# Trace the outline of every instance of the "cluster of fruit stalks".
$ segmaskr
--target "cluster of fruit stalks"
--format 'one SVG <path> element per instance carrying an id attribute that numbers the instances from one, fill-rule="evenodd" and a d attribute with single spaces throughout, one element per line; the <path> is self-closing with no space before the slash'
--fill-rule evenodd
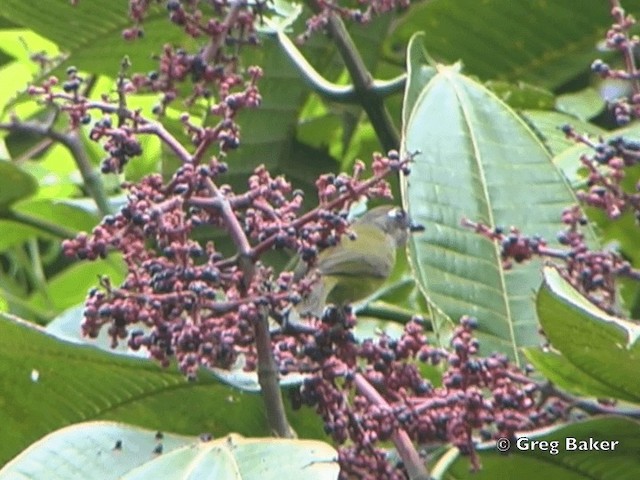
<path id="1" fill-rule="evenodd" d="M 166 7 L 171 22 L 181 27 L 188 36 L 195 38 L 207 37 L 214 38 L 222 33 L 225 37 L 224 42 L 234 46 L 245 44 L 255 45 L 259 42 L 255 30 L 256 19 L 261 21 L 263 15 L 273 3 L 271 0 L 258 0 L 250 2 L 245 0 L 215 0 L 211 1 L 195 0 L 156 0 L 156 3 L 163 3 Z M 375 17 L 391 11 L 402 11 L 410 6 L 411 0 L 361 0 L 354 5 L 343 6 L 341 0 L 314 0 L 310 5 L 314 13 L 306 22 L 306 31 L 297 37 L 299 42 L 304 42 L 315 32 L 324 30 L 327 26 L 330 15 L 336 15 L 343 19 L 361 24 L 367 24 Z M 123 39 L 134 40 L 144 36 L 144 21 L 154 1 L 150 0 L 129 0 L 129 15 L 136 25 L 123 31 Z M 228 31 L 235 30 L 235 35 L 225 35 L 228 25 L 233 25 Z M 212 10 L 216 13 L 209 18 L 205 12 Z M 72 0 L 73 4 L 79 0 Z M 232 17 L 233 24 L 229 22 Z"/>

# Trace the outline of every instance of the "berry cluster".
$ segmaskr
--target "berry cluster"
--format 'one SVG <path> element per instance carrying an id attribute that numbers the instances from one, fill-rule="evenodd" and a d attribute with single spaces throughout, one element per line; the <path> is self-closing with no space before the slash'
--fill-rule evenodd
<path id="1" fill-rule="evenodd" d="M 569 249 L 559 250 L 549 248 L 545 240 L 537 236 L 524 236 L 513 226 L 506 235 L 502 227 L 494 228 L 464 219 L 462 224 L 492 240 L 500 242 L 503 262 L 506 268 L 512 267 L 512 261 L 521 262 L 536 256 L 556 258 L 564 261 L 559 271 L 573 286 L 592 302 L 609 313 L 620 314 L 616 309 L 617 279 L 622 276 L 640 282 L 640 271 L 635 270 L 620 254 L 611 250 L 591 251 L 580 228 L 588 223 L 579 206 L 571 206 L 562 211 L 562 221 L 566 226 L 565 231 L 559 232 L 557 240 Z M 569 124 L 561 129 L 567 137 L 592 149 L 594 153 L 581 155 L 580 162 L 587 173 L 586 188 L 578 190 L 576 195 L 582 205 L 603 210 L 612 221 L 618 218 L 631 211 L 640 225 L 640 181 L 635 179 L 640 158 L 640 142 L 619 137 L 607 140 L 601 138 L 596 141 L 576 132 Z M 630 83 L 632 93 L 630 97 L 615 100 L 611 106 L 618 123 L 623 125 L 640 116 L 640 73 L 635 64 L 634 51 L 640 43 L 640 37 L 629 34 L 636 21 L 633 16 L 626 14 L 618 0 L 612 0 L 611 14 L 615 21 L 605 35 L 607 48 L 619 51 L 625 60 L 625 69 L 613 69 L 599 58 L 592 63 L 592 70 L 604 78 L 622 79 Z"/>
<path id="2" fill-rule="evenodd" d="M 601 139 L 596 143 L 584 135 L 579 135 L 571 126 L 564 126 L 563 130 L 566 136 L 577 142 L 589 146 L 594 152 L 593 156 L 584 155 L 579 159 L 588 173 L 587 182 L 588 190 L 578 190 L 578 199 L 587 205 L 604 210 L 610 219 L 618 219 L 624 212 L 629 210 L 633 212 L 638 222 L 640 222 L 640 181 L 636 182 L 631 191 L 625 188 L 624 181 L 633 167 L 640 164 L 640 142 L 633 140 L 629 140 L 619 137 L 605 141 Z"/>
<path id="3" fill-rule="evenodd" d="M 367 24 L 375 17 L 394 10 L 406 10 L 410 5 L 411 0 L 360 0 L 357 7 L 346 6 L 342 6 L 338 0 L 316 0 L 314 9 L 316 13 L 306 21 L 306 31 L 298 37 L 298 42 L 303 42 L 309 39 L 314 32 L 326 30 L 330 15 L 338 15 L 341 19 L 354 21 L 360 24 Z"/>
<path id="4" fill-rule="evenodd" d="M 514 261 L 519 263 L 537 256 L 563 260 L 560 272 L 573 286 L 592 302 L 609 313 L 618 314 L 616 310 L 617 279 L 623 276 L 640 282 L 640 272 L 632 268 L 631 264 L 618 253 L 612 250 L 594 251 L 590 249 L 581 230 L 588 222 L 579 206 L 571 206 L 562 211 L 562 223 L 566 225 L 565 230 L 558 233 L 557 240 L 566 250 L 551 249 L 545 240 L 538 236 L 526 236 L 513 226 L 506 232 L 502 227 L 492 227 L 464 219 L 461 223 L 490 239 L 500 243 L 503 265 L 509 269 Z M 603 210 L 612 221 L 619 218 L 626 212 L 631 212 L 640 224 L 640 181 L 630 182 L 640 161 L 640 143 L 620 137 L 607 140 L 594 141 L 585 135 L 578 134 L 571 126 L 566 125 L 561 128 L 567 137 L 592 149 L 593 155 L 582 154 L 580 161 L 587 172 L 586 188 L 577 190 L 577 198 L 583 205 Z"/>
<path id="5" fill-rule="evenodd" d="M 302 334 L 294 351 L 292 342 L 280 346 L 291 366 L 296 351 L 309 375 L 300 390 L 291 392 L 295 404 L 313 406 L 324 420 L 326 432 L 338 443 L 345 446 L 340 449 L 341 478 L 381 478 L 379 472 L 385 472 L 383 478 L 406 478 L 403 466 L 390 464 L 379 444 L 386 441 L 400 442 L 398 431 L 404 431 L 413 442 L 420 444 L 450 442 L 471 458 L 474 469 L 480 468 L 475 446 L 478 440 L 503 437 L 514 438 L 515 432 L 551 424 L 567 413 L 562 403 L 550 398 L 543 405 L 539 402 L 540 392 L 537 384 L 509 362 L 506 356 L 498 354 L 483 358 L 477 356 L 478 344 L 472 333 L 476 325 L 475 319 L 465 316 L 453 335 L 450 351 L 428 345 L 421 319 L 415 319 L 408 323 L 403 336 L 396 341 L 383 334 L 376 340 L 355 341 L 351 329 L 355 323 L 349 312 L 343 317 L 329 311 L 313 334 Z M 417 361 L 433 364 L 446 363 L 441 387 L 435 387 L 421 376 Z"/>
<path id="6" fill-rule="evenodd" d="M 95 141 L 103 141 L 103 147 L 108 155 L 102 162 L 102 173 L 116 172 L 120 173 L 131 158 L 142 155 L 142 148 L 137 137 L 141 134 L 154 134 L 162 138 L 183 161 L 198 163 L 209 146 L 217 144 L 221 154 L 238 147 L 240 143 L 239 126 L 233 121 L 236 114 L 241 108 L 256 108 L 261 104 L 261 98 L 257 88 L 257 81 L 262 75 L 262 70 L 257 67 L 250 67 L 247 71 L 250 78 L 245 84 L 243 90 L 233 92 L 229 90 L 241 80 L 238 76 L 229 77 L 219 85 L 223 100 L 209 107 L 211 114 L 219 117 L 219 121 L 211 126 L 197 126 L 190 122 L 188 113 L 182 114 L 181 120 L 196 149 L 193 155 L 186 151 L 164 128 L 161 124 L 145 118 L 140 111 L 134 111 L 126 108 L 126 95 L 136 91 L 139 86 L 135 77 L 131 81 L 121 74 L 118 84 L 118 99 L 112 99 L 104 95 L 101 101 L 94 101 L 87 98 L 79 92 L 82 80 L 74 66 L 67 69 L 68 79 L 62 85 L 62 92 L 57 87 L 60 81 L 55 77 L 51 77 L 38 86 L 29 86 L 28 93 L 41 98 L 44 102 L 57 104 L 61 110 L 68 113 L 72 128 L 91 123 L 90 111 L 97 110 L 102 114 L 102 118 L 94 123 L 89 137 Z M 165 98 L 176 96 L 165 91 Z"/>
<path id="7" fill-rule="evenodd" d="M 592 64 L 592 71 L 598 74 L 603 78 L 619 79 L 629 81 L 631 86 L 632 93 L 629 98 L 621 98 L 614 101 L 611 106 L 615 115 L 616 120 L 619 125 L 626 125 L 634 118 L 640 117 L 640 75 L 635 64 L 634 51 L 640 43 L 640 38 L 636 35 L 631 35 L 630 31 L 636 23 L 635 18 L 631 15 L 626 14 L 619 2 L 615 0 L 611 12 L 614 22 L 606 34 L 605 41 L 607 47 L 620 52 L 625 59 L 625 69 L 615 69 L 600 59 L 595 60 Z"/>
<path id="8" fill-rule="evenodd" d="M 588 299 L 593 303 L 609 313 L 616 314 L 616 281 L 620 276 L 640 281 L 640 272 L 632 268 L 628 261 L 615 251 L 609 250 L 595 251 L 590 249 L 580 228 L 588 223 L 579 206 L 565 208 L 562 214 L 562 222 L 566 225 L 566 229 L 558 233 L 557 240 L 569 248 L 562 250 L 548 247 L 546 241 L 537 235 L 531 236 L 524 235 L 517 229 L 512 226 L 507 234 L 501 227 L 494 228 L 464 219 L 462 225 L 471 228 L 478 233 L 501 245 L 501 253 L 504 268 L 512 268 L 512 260 L 518 263 L 531 259 L 533 256 L 558 259 L 562 261 L 558 268 L 563 277 Z"/>
<path id="9" fill-rule="evenodd" d="M 132 348 L 147 347 L 153 356 L 164 364 L 175 354 L 183 371 L 193 377 L 199 365 L 230 367 L 242 353 L 248 369 L 255 365 L 252 329 L 262 307 L 281 312 L 309 289 L 309 278 L 294 282 L 292 274 L 285 272 L 276 277 L 270 268 L 259 262 L 260 256 L 269 249 L 287 247 L 299 253 L 310 264 L 322 248 L 338 241 L 349 230 L 345 215 L 351 202 L 358 200 L 362 195 L 373 197 L 389 194 L 389 187 L 382 177 L 403 167 L 403 162 L 380 156 L 375 161 L 378 175 L 362 180 L 363 166 L 358 162 L 354 175 L 325 176 L 318 183 L 321 206 L 300 217 L 301 195 L 282 177 L 272 177 L 264 167 L 258 167 L 248 181 L 249 190 L 238 195 L 228 186 L 217 187 L 215 183 L 227 166 L 214 158 L 206 165 L 196 166 L 186 162 L 166 185 L 158 174 L 147 177 L 137 184 L 128 184 L 129 202 L 118 214 L 106 216 L 90 235 L 84 234 L 63 243 L 64 253 L 89 260 L 105 256 L 110 250 L 120 251 L 128 269 L 126 280 L 118 287 L 103 283 L 104 291 L 92 290 L 87 301 L 82 331 L 93 338 L 107 324 L 114 344 L 128 337 Z M 246 241 L 245 255 L 254 265 L 249 281 L 237 257 L 224 258 L 210 241 L 204 245 L 191 238 L 194 227 L 204 224 L 227 230 L 233 238 Z M 148 331 L 129 331 L 134 323 L 142 323 Z"/>
<path id="10" fill-rule="evenodd" d="M 161 94 L 160 101 L 152 113 L 163 116 L 168 105 L 181 96 L 181 84 L 188 80 L 192 85 L 192 92 L 184 101 L 188 107 L 199 99 L 205 99 L 212 117 L 219 119 L 214 125 L 198 127 L 190 123 L 188 115 L 183 116 L 183 122 L 197 147 L 196 156 L 202 154 L 210 144 L 218 144 L 221 153 L 236 149 L 240 143 L 240 129 L 233 119 L 242 108 L 257 108 L 262 101 L 257 84 L 263 73 L 259 66 L 244 67 L 239 56 L 241 46 L 259 44 L 254 25 L 266 7 L 265 1 L 247 2 L 236 0 L 217 0 L 213 2 L 203 2 L 196 0 L 168 0 L 165 4 L 171 22 L 182 27 L 189 36 L 207 38 L 206 45 L 194 53 L 167 44 L 157 58 L 159 65 L 157 70 L 144 74 L 134 74 L 126 79 L 125 72 L 129 66 L 125 58 L 118 84 L 117 100 L 104 95 L 101 102 L 88 101 L 79 91 L 83 81 L 74 67 L 69 67 L 67 80 L 62 84 L 62 93 L 55 90 L 58 80 L 53 77 L 39 86 L 30 87 L 29 93 L 39 96 L 48 103 L 55 102 L 70 114 L 72 128 L 92 122 L 88 110 L 98 109 L 106 116 L 94 126 L 92 134 L 93 139 L 109 138 L 104 147 L 110 156 L 103 162 L 103 172 L 120 172 L 129 159 L 142 153 L 138 142 L 135 137 L 137 133 L 149 133 L 148 129 L 157 129 L 141 117 L 139 112 L 132 112 L 126 108 L 126 94 L 137 91 L 151 91 Z M 154 3 L 150 0 L 129 0 L 129 14 L 136 25 L 122 32 L 125 39 L 132 40 L 143 35 L 143 20 Z M 109 115 L 117 115 L 117 121 Z"/>

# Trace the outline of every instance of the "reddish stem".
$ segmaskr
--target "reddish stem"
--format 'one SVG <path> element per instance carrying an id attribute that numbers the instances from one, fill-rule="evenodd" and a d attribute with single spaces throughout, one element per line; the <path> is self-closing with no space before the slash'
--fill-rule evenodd
<path id="1" fill-rule="evenodd" d="M 428 480 L 430 477 L 424 461 L 415 449 L 407 433 L 403 429 L 397 428 L 392 435 L 392 440 L 400 457 L 401 457 L 411 480 Z M 379 406 L 389 408 L 389 405 L 379 392 L 369 383 L 363 375 L 358 373 L 355 377 L 355 385 L 359 393 L 363 395 L 371 403 Z"/>

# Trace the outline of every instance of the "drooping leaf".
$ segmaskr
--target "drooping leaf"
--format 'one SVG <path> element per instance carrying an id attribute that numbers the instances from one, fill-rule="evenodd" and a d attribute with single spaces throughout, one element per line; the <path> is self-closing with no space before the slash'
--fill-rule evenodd
<path id="1" fill-rule="evenodd" d="M 328 445 L 317 441 L 245 438 L 236 434 L 218 439 L 191 438 L 163 432 L 161 436 L 156 432 L 113 422 L 87 422 L 61 429 L 47 436 L 31 446 L 0 471 L 0 480 L 22 478 L 60 480 L 80 479 L 93 480 L 140 480 L 152 478 L 194 480 L 206 478 L 232 480 L 273 480 L 281 478 L 307 478 L 315 480 L 335 480 L 338 473 L 337 452 Z"/>
<path id="2" fill-rule="evenodd" d="M 499 350 L 519 361 L 519 347 L 537 345 L 539 341 L 533 293 L 540 284 L 540 263 L 536 261 L 508 270 L 503 269 L 500 246 L 459 225 L 463 218 L 497 227 L 515 226 L 528 235 L 539 235 L 551 242 L 562 227 L 560 215 L 563 208 L 576 202 L 575 197 L 541 142 L 516 113 L 480 84 L 460 74 L 457 67 L 438 66 L 438 73 L 425 84 L 413 105 L 405 105 L 405 118 L 410 113 L 403 127 L 402 148 L 406 155 L 418 152 L 411 167 L 412 172 L 405 182 L 403 195 L 412 219 L 426 227 L 425 232 L 410 237 L 410 250 L 418 281 L 428 298 L 450 317 L 456 320 L 463 315 L 473 315 L 479 319 L 479 340 L 485 351 Z M 407 91 L 416 89 L 409 80 Z"/>
<path id="3" fill-rule="evenodd" d="M 544 267 L 544 283 L 538 294 L 537 307 L 541 325 L 552 346 L 561 352 L 565 359 L 584 374 L 593 380 L 584 386 L 590 390 L 593 382 L 607 387 L 608 397 L 640 403 L 640 384 L 637 380 L 637 373 L 640 366 L 640 325 L 609 315 L 591 303 L 578 292 L 552 267 Z M 599 388 L 591 394 L 600 395 L 604 392 Z"/>

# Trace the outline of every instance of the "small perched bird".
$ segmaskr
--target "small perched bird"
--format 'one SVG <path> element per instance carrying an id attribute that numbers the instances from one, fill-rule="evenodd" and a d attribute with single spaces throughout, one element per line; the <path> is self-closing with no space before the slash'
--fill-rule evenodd
<path id="1" fill-rule="evenodd" d="M 323 250 L 318 256 L 315 266 L 308 270 L 304 265 L 296 270 L 296 276 L 300 277 L 316 271 L 320 279 L 296 309 L 301 314 L 320 315 L 327 304 L 342 306 L 365 298 L 375 292 L 391 274 L 395 263 L 396 249 L 406 244 L 409 232 L 422 231 L 424 227 L 412 223 L 403 209 L 388 204 L 371 209 L 355 221 L 350 230 L 355 234 L 354 238 L 343 237 L 337 245 Z"/>

